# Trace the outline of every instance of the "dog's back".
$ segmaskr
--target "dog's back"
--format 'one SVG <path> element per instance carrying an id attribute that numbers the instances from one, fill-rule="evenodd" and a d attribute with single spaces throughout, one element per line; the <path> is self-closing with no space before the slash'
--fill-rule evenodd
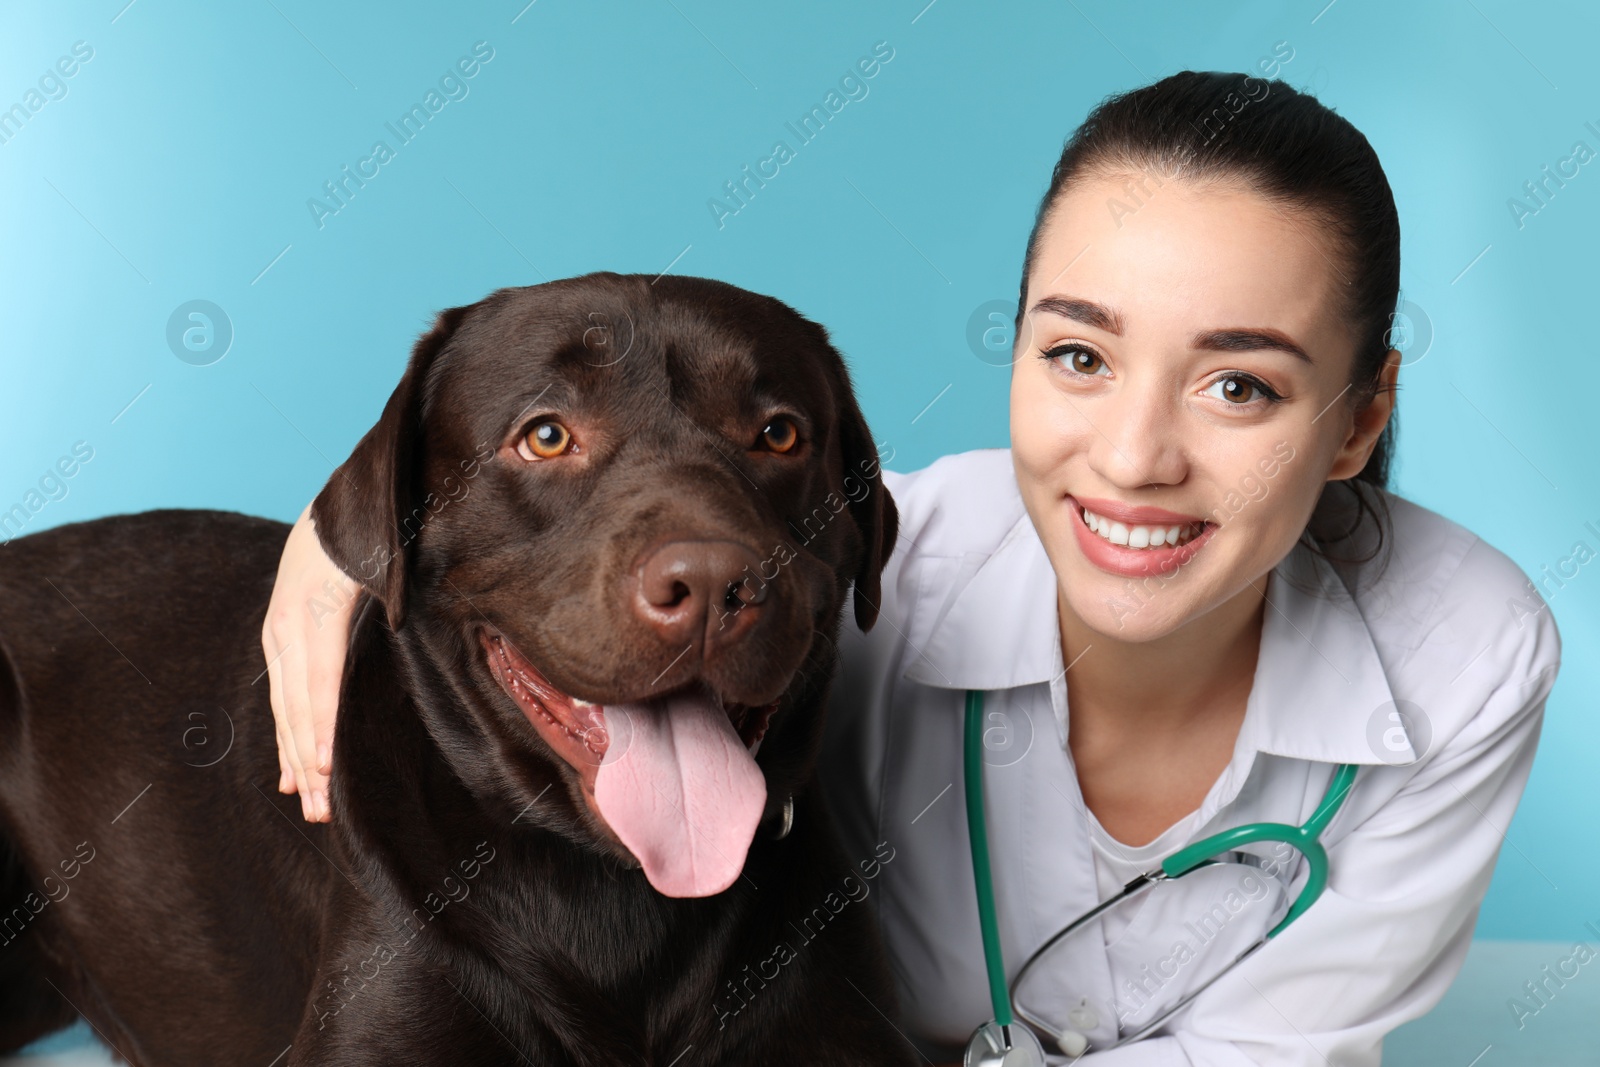
<path id="1" fill-rule="evenodd" d="M 332 867 L 319 854 L 327 827 L 302 823 L 297 804 L 275 790 L 278 768 L 258 637 L 287 525 L 231 512 L 162 510 L 59 527 L 0 546 L 0 1050 L 12 1049 L 82 1014 L 134 1064 L 236 1062 L 288 1046 L 305 1004 L 317 947 L 318 911 Z M 231 1026 L 222 1031 L 208 1020 L 208 1005 L 227 1004 Z"/>

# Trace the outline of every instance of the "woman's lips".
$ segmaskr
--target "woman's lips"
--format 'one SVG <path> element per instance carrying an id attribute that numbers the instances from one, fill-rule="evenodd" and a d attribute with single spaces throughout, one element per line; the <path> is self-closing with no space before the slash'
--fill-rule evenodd
<path id="1" fill-rule="evenodd" d="M 1166 577 L 1191 560 L 1210 539 L 1219 527 L 1208 521 L 1200 534 L 1184 544 L 1154 548 L 1133 548 L 1112 543 L 1090 529 L 1082 516 L 1083 506 L 1073 497 L 1069 495 L 1064 498 L 1071 516 L 1069 520 L 1083 555 L 1096 567 L 1119 576 L 1135 578 L 1157 576 Z"/>
<path id="2" fill-rule="evenodd" d="M 1166 509 L 1146 506 L 1134 506 L 1103 498 L 1071 497 L 1081 506 L 1096 514 L 1130 526 L 1135 525 L 1191 525 L 1204 521 L 1200 517 L 1183 515 Z"/>

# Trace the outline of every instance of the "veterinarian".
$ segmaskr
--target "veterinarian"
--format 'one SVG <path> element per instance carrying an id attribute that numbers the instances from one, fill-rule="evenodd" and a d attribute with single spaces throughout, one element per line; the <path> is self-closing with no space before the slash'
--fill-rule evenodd
<path id="1" fill-rule="evenodd" d="M 1100 104 L 1064 147 L 1027 243 L 1011 372 L 1010 448 L 952 454 L 917 472 L 885 475 L 900 514 L 899 543 L 883 576 L 881 618 L 868 635 L 846 621 L 822 773 L 850 856 L 893 846 L 873 897 L 900 991 L 899 1027 L 934 1061 L 957 1061 L 976 1027 L 1009 1009 L 1034 1020 L 1050 1061 L 1121 1065 L 1377 1065 L 1385 1033 L 1435 1006 L 1462 965 L 1499 850 L 1528 777 L 1562 645 L 1551 612 L 1513 561 L 1456 523 L 1388 491 L 1400 351 L 1389 344 L 1399 291 L 1400 230 L 1391 191 L 1373 148 L 1347 120 L 1278 80 L 1185 71 Z M 299 791 L 308 818 L 325 820 L 329 746 L 351 597 L 303 515 L 287 543 L 263 639 L 279 727 L 283 792 Z M 1063 928 L 1188 843 L 1242 825 L 1315 823 L 1327 858 L 1326 888 L 1297 919 L 1250 953 L 1312 881 L 1311 863 L 1273 841 L 1252 842 L 1107 911 L 1033 959 Z M 975 779 L 963 761 L 969 705 L 980 728 Z M 974 857 L 986 859 L 993 893 L 980 916 Z M 1150 1037 L 1125 1040 L 1195 991 Z M 966 781 L 977 781 L 982 811 L 968 811 Z M 336 610 L 316 624 L 313 600 Z M 998 999 L 988 976 L 1000 959 Z"/>

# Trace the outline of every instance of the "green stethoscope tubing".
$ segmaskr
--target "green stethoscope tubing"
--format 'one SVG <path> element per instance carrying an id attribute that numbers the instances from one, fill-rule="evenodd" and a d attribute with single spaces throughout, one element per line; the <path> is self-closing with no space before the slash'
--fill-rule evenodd
<path id="1" fill-rule="evenodd" d="M 998 932 L 998 924 L 989 859 L 982 782 L 982 718 L 983 696 L 982 691 L 968 690 L 966 698 L 964 761 L 964 779 L 969 836 L 977 894 L 979 919 L 991 997 L 997 1023 L 1004 1028 L 1014 1024 Z"/>
<path id="2" fill-rule="evenodd" d="M 1318 807 L 1302 826 L 1270 822 L 1244 824 L 1202 839 L 1164 858 L 1160 878 L 1178 878 L 1205 865 L 1214 857 L 1250 843 L 1276 841 L 1289 844 L 1306 858 L 1309 872 L 1306 883 L 1283 919 L 1266 934 L 1262 942 L 1276 937 L 1315 902 L 1327 885 L 1328 857 L 1319 837 L 1342 805 L 1358 772 L 1355 764 L 1339 764 Z M 1005 1028 L 1014 1023 L 998 930 L 998 920 L 989 856 L 983 792 L 983 691 L 967 690 L 964 739 L 964 782 L 969 835 L 987 975 L 996 1023 Z"/>

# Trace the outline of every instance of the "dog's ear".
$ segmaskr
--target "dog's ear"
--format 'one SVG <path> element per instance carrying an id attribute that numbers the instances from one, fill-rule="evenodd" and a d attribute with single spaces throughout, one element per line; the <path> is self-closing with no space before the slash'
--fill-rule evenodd
<path id="1" fill-rule="evenodd" d="M 412 515 L 423 389 L 430 368 L 449 341 L 468 309 L 461 307 L 440 312 L 431 330 L 415 343 L 405 373 L 387 401 L 380 419 L 362 438 L 314 500 L 310 513 L 319 541 L 331 560 L 385 606 L 390 629 L 398 631 L 404 619 L 409 571 L 404 523 Z"/>
<path id="2" fill-rule="evenodd" d="M 898 534 L 898 510 L 881 477 L 881 457 L 854 395 L 842 358 L 839 367 L 844 386 L 839 405 L 839 439 L 845 467 L 845 486 L 849 509 L 864 538 L 865 548 L 861 562 L 853 578 L 854 617 L 862 632 L 870 631 L 878 616 L 881 599 L 881 572 L 892 554 Z"/>

